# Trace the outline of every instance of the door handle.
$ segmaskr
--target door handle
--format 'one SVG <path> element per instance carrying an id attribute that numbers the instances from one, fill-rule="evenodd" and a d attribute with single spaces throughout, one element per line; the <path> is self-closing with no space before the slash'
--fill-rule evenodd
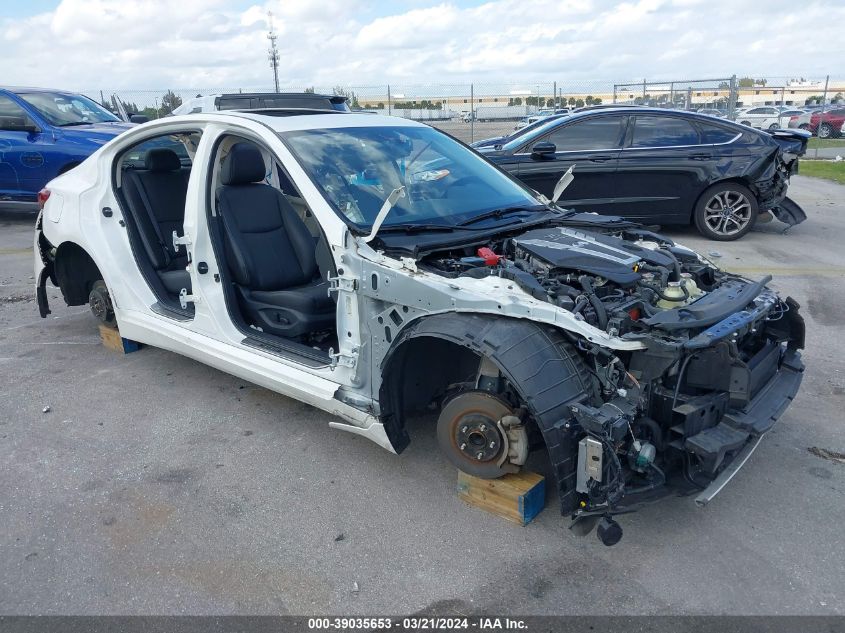
<path id="1" fill-rule="evenodd" d="M 590 162 L 602 163 L 608 161 L 612 159 L 612 156 L 596 156 L 589 158 Z"/>
<path id="2" fill-rule="evenodd" d="M 711 158 L 711 154 L 701 153 L 697 153 L 689 156 L 690 160 L 707 160 Z"/>

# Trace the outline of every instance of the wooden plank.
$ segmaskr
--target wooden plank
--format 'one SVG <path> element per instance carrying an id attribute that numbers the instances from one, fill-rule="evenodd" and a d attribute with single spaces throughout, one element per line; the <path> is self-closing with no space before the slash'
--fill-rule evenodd
<path id="1" fill-rule="evenodd" d="M 100 323 L 99 328 L 100 337 L 103 344 L 107 348 L 122 354 L 127 354 L 136 351 L 140 348 L 140 344 L 134 341 L 121 337 L 118 328 L 109 327 Z"/>
<path id="2" fill-rule="evenodd" d="M 458 471 L 458 495 L 463 501 L 521 525 L 525 525 L 535 518 L 545 505 L 545 478 L 538 474 L 525 471 L 491 480 L 478 478 Z"/>

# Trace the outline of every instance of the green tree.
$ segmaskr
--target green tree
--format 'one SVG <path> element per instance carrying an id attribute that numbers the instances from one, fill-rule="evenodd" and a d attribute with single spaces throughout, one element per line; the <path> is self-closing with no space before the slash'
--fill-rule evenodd
<path id="1" fill-rule="evenodd" d="M 379 102 L 377 105 L 377 109 L 383 110 L 384 108 L 385 107 L 383 102 Z"/>
<path id="2" fill-rule="evenodd" d="M 567 101 L 568 105 L 573 106 L 577 105 L 576 104 L 576 99 L 573 97 L 569 97 L 569 98 Z"/>
<path id="3" fill-rule="evenodd" d="M 751 88 L 757 86 L 766 86 L 767 82 L 766 78 L 761 78 L 757 79 L 750 77 L 743 77 L 738 80 L 738 86 L 741 88 Z"/>
<path id="4" fill-rule="evenodd" d="M 554 98 L 548 98 L 546 101 L 546 106 L 549 107 L 555 107 L 556 103 Z"/>
<path id="5" fill-rule="evenodd" d="M 171 90 L 168 89 L 162 98 L 160 111 L 162 116 L 171 112 L 182 104 L 182 99 Z"/>
<path id="6" fill-rule="evenodd" d="M 583 107 L 585 104 L 584 100 L 580 98 L 579 98 L 575 100 L 575 104 L 573 104 L 577 107 Z"/>
<path id="7" fill-rule="evenodd" d="M 312 94 L 315 93 L 315 88 L 312 86 L 304 89 L 304 93 Z"/>

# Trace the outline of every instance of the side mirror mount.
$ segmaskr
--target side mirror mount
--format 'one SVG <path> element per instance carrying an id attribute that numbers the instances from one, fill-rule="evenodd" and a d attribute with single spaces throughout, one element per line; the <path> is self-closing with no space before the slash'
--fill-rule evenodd
<path id="1" fill-rule="evenodd" d="M 140 114 L 130 114 L 129 118 L 130 122 L 135 123 L 145 123 L 150 120 L 148 116 Z"/>
<path id="2" fill-rule="evenodd" d="M 533 158 L 538 159 L 547 158 L 555 154 L 556 150 L 555 144 L 548 141 L 541 141 L 533 146 L 531 152 Z"/>

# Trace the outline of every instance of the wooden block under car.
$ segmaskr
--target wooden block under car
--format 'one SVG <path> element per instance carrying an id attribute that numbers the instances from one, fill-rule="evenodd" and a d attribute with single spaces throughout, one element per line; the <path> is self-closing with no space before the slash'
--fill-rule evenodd
<path id="1" fill-rule="evenodd" d="M 100 337 L 105 347 L 123 354 L 127 354 L 136 351 L 140 348 L 140 344 L 134 341 L 121 337 L 118 329 L 101 324 L 99 327 Z"/>
<path id="2" fill-rule="evenodd" d="M 531 472 L 521 472 L 514 474 L 508 474 L 498 479 L 483 479 L 458 471 L 458 497 L 468 503 L 521 525 L 525 525 L 535 518 L 545 506 L 545 477 Z"/>

